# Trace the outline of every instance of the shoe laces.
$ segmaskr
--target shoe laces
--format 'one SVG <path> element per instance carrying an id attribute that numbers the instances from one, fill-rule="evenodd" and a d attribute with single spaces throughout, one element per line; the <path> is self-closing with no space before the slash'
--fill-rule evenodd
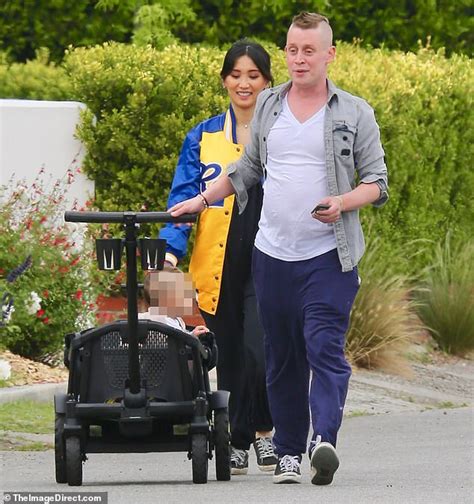
<path id="1" fill-rule="evenodd" d="M 315 440 L 312 440 L 310 443 L 308 452 L 309 454 L 310 459 L 314 450 L 322 441 L 321 435 L 317 435 Z"/>
<path id="2" fill-rule="evenodd" d="M 246 455 L 246 454 L 245 450 L 241 450 L 233 447 L 231 449 L 231 462 L 238 463 L 245 463 Z"/>
<path id="3" fill-rule="evenodd" d="M 267 437 L 261 437 L 256 439 L 255 444 L 261 457 L 263 458 L 270 457 L 274 456 L 274 451 L 272 442 L 271 438 Z"/>
<path id="4" fill-rule="evenodd" d="M 294 456 L 286 455 L 279 460 L 279 465 L 281 470 L 287 472 L 293 472 L 299 470 L 300 464 L 300 460 L 298 456 Z"/>

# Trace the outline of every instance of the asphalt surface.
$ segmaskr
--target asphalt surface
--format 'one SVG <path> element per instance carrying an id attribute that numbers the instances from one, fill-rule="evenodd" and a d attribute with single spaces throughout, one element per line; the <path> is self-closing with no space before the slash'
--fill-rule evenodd
<path id="1" fill-rule="evenodd" d="M 308 460 L 304 460 L 302 485 L 274 485 L 271 476 L 257 470 L 253 452 L 251 456 L 249 473 L 244 476 L 233 476 L 231 482 L 217 482 L 211 460 L 208 483 L 204 486 L 191 483 L 191 464 L 183 453 L 129 454 L 92 454 L 84 466 L 84 485 L 79 488 L 55 484 L 54 479 L 54 455 L 52 451 L 40 452 L 0 452 L 1 468 L 0 489 L 6 492 L 88 492 L 108 492 L 108 504 L 149 503 L 182 504 L 187 501 L 197 504 L 226 503 L 232 504 L 301 503 L 419 504 L 473 503 L 474 473 L 473 408 L 465 407 L 346 418 L 341 429 L 338 448 L 341 466 L 332 485 L 327 487 L 317 487 L 310 484 Z"/>
<path id="2" fill-rule="evenodd" d="M 474 365 L 470 360 L 439 366 L 415 364 L 412 377 L 404 377 L 375 372 L 357 371 L 352 375 L 338 447 L 341 464 L 332 486 L 316 487 L 310 484 L 308 459 L 303 462 L 303 483 L 299 485 L 274 485 L 271 476 L 256 469 L 254 453 L 251 451 L 249 473 L 244 476 L 234 476 L 230 482 L 217 482 L 211 460 L 208 485 L 193 485 L 191 463 L 183 453 L 127 454 L 92 454 L 84 466 L 84 485 L 79 488 L 56 484 L 54 480 L 54 454 L 52 450 L 41 452 L 0 451 L 0 492 L 51 492 L 58 498 L 58 492 L 107 492 L 109 504 L 147 503 L 182 504 L 187 500 L 193 503 L 264 504 L 292 503 L 365 504 L 417 504 L 474 503 Z M 52 401 L 55 392 L 65 391 L 65 383 L 0 389 L 0 403 L 22 399 Z M 53 435 L 20 435 L 26 438 L 53 443 Z M 211 373 L 211 388 L 216 389 L 215 375 Z M 0 426 L 0 431 L 7 431 L 9 426 Z"/>

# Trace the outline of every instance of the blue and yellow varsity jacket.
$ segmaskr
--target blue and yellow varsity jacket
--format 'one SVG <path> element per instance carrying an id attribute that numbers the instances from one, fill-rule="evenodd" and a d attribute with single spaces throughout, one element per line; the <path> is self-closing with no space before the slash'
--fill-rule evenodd
<path id="1" fill-rule="evenodd" d="M 236 122 L 234 113 L 231 106 L 227 112 L 203 121 L 187 134 L 180 153 L 168 201 L 168 208 L 179 202 L 193 197 L 202 192 L 225 172 L 228 165 L 241 157 L 245 146 L 236 143 Z M 234 202 L 234 194 L 215 203 L 201 213 L 197 225 L 196 236 L 189 269 L 198 293 L 198 304 L 202 310 L 211 314 L 215 314 L 219 300 L 226 247 Z M 185 255 L 191 226 L 167 224 L 160 230 L 160 238 L 167 239 L 167 250 L 179 259 Z"/>

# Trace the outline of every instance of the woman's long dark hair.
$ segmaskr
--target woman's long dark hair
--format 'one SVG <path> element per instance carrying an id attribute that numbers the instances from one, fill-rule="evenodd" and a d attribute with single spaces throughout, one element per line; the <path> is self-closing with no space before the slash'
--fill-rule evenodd
<path id="1" fill-rule="evenodd" d="M 271 83 L 273 83 L 273 77 L 271 71 L 271 65 L 270 56 L 266 50 L 260 44 L 246 39 L 242 39 L 234 43 L 225 55 L 220 75 L 223 80 L 230 74 L 235 66 L 236 61 L 241 57 L 245 55 L 249 57 L 255 64 L 261 73 L 263 77 Z"/>

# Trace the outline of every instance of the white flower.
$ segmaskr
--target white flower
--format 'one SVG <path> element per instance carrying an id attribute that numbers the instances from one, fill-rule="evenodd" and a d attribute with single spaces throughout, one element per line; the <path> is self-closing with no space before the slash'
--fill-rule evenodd
<path id="1" fill-rule="evenodd" d="M 8 380 L 10 378 L 11 374 L 11 366 L 9 362 L 5 360 L 0 360 L 0 379 L 4 380 Z"/>
<path id="2" fill-rule="evenodd" d="M 37 313 L 37 311 L 41 309 L 41 299 L 38 294 L 34 291 L 33 290 L 30 294 L 30 304 L 27 304 L 27 305 L 26 309 L 28 314 L 33 315 Z"/>

